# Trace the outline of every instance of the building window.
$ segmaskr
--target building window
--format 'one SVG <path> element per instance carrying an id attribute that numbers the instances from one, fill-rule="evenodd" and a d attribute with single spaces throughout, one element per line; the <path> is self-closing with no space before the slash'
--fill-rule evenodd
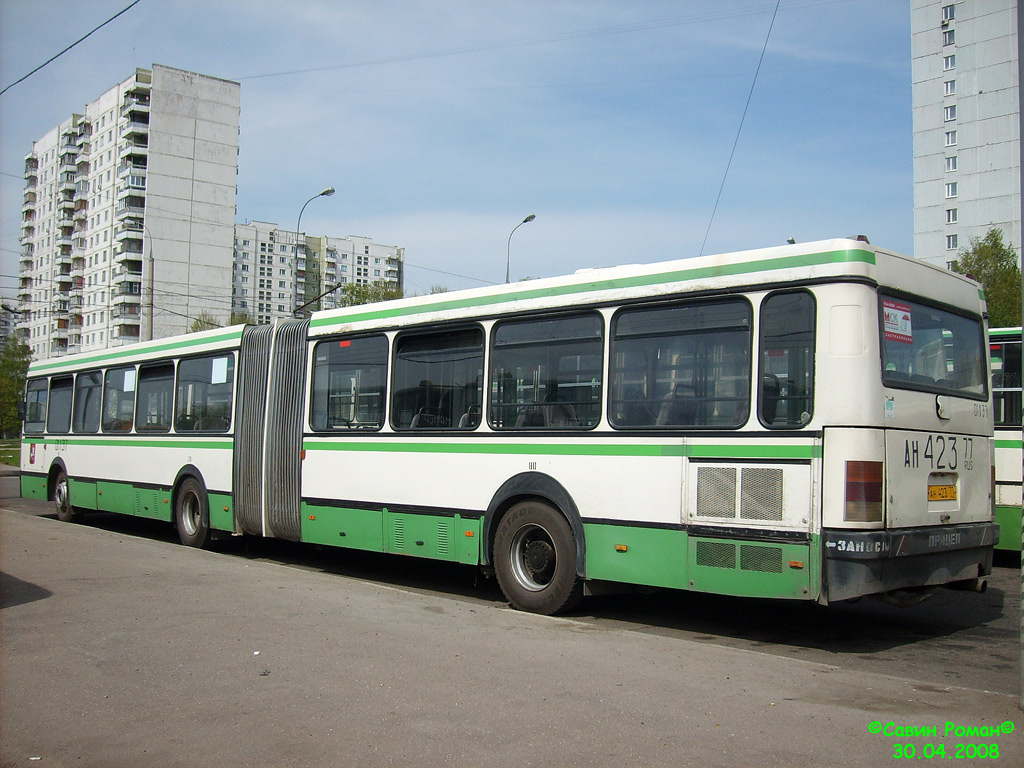
<path id="1" fill-rule="evenodd" d="M 955 30 L 951 29 L 947 29 L 942 32 L 943 45 L 946 46 L 955 44 Z"/>
<path id="2" fill-rule="evenodd" d="M 958 193 L 957 186 L 957 182 L 945 183 L 945 198 L 947 199 L 956 198 Z"/>
<path id="3" fill-rule="evenodd" d="M 958 234 L 952 234 L 950 235 L 946 235 L 946 250 L 956 250 L 958 247 Z"/>
<path id="4" fill-rule="evenodd" d="M 945 171 L 948 172 L 957 171 L 957 156 L 945 157 Z"/>
<path id="5" fill-rule="evenodd" d="M 955 7 L 953 4 L 949 4 L 942 7 L 942 20 L 947 22 L 955 19 Z"/>
<path id="6" fill-rule="evenodd" d="M 958 223 L 958 209 L 956 208 L 945 209 L 945 216 L 946 224 L 954 224 Z"/>
<path id="7" fill-rule="evenodd" d="M 957 131 L 955 130 L 945 132 L 945 146 L 948 147 L 957 146 Z"/>
<path id="8" fill-rule="evenodd" d="M 956 79 L 952 80 L 944 81 L 944 96 L 951 96 L 955 95 L 956 91 Z"/>
<path id="9" fill-rule="evenodd" d="M 955 69 L 956 65 L 956 59 L 955 55 L 949 55 L 943 57 L 943 71 L 951 71 Z"/>
<path id="10" fill-rule="evenodd" d="M 944 121 L 948 122 L 956 119 L 956 105 L 949 105 L 944 107 Z"/>

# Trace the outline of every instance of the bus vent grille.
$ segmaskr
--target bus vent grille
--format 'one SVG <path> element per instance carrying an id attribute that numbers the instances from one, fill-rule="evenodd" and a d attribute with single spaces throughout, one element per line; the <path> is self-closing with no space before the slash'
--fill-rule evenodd
<path id="1" fill-rule="evenodd" d="M 740 518 L 750 520 L 783 521 L 783 470 L 778 468 L 752 467 L 742 469 L 741 477 Z"/>
<path id="2" fill-rule="evenodd" d="M 736 546 L 730 543 L 706 541 L 696 541 L 696 565 L 700 566 L 732 569 L 736 568 Z"/>
<path id="3" fill-rule="evenodd" d="M 437 553 L 441 556 L 446 556 L 449 552 L 449 528 L 446 522 L 441 521 L 437 525 Z"/>
<path id="4" fill-rule="evenodd" d="M 394 518 L 393 525 L 393 541 L 395 551 L 405 550 L 406 546 L 405 539 L 404 518 Z"/>
<path id="5" fill-rule="evenodd" d="M 698 517 L 736 518 L 736 488 L 737 480 L 735 467 L 708 466 L 700 466 L 697 471 L 697 488 L 696 513 Z"/>
<path id="6" fill-rule="evenodd" d="M 740 570 L 772 573 L 783 573 L 783 552 L 781 548 L 777 547 L 753 545 L 740 545 Z"/>

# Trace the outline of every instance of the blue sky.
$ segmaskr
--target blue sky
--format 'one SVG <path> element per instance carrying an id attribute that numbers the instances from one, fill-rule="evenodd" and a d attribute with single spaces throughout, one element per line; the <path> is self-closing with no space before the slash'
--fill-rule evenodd
<path id="1" fill-rule="evenodd" d="M 23 162 L 34 140 L 139 68 L 158 63 L 240 81 L 242 102 L 237 207 L 239 219 L 271 221 L 291 229 L 305 199 L 332 184 L 339 194 L 312 202 L 303 213 L 302 228 L 310 234 L 363 235 L 406 249 L 408 293 L 423 293 L 436 283 L 456 289 L 503 281 L 509 232 L 530 212 L 538 218 L 517 231 L 511 243 L 511 278 L 554 276 L 582 268 L 687 257 L 711 253 L 863 233 L 876 243 L 910 254 L 913 241 L 909 4 L 887 0 L 782 0 L 713 222 L 712 215 L 775 8 L 775 0 L 428 0 L 290 0 L 145 0 L 0 99 L 0 288 L 12 295 L 18 263 Z M 4 0 L 0 5 L 0 84 L 6 86 L 129 4 L 129 0 Z"/>

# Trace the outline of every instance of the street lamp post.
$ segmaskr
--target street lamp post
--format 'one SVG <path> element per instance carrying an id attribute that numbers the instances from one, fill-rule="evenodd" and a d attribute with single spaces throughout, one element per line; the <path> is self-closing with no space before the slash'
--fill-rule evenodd
<path id="1" fill-rule="evenodd" d="M 332 196 L 335 192 L 335 188 L 330 186 L 310 198 L 305 202 L 300 210 L 297 220 L 296 229 L 296 260 L 298 259 L 299 253 L 299 240 L 301 232 L 301 218 L 306 206 L 311 202 L 321 196 L 327 197 Z M 309 303 L 302 305 L 304 308 Z"/>
<path id="2" fill-rule="evenodd" d="M 531 222 L 536 218 L 535 214 L 530 214 L 511 231 L 507 243 L 507 254 L 506 277 L 505 282 L 506 284 L 510 282 L 510 244 L 512 236 L 518 228 L 524 224 Z"/>

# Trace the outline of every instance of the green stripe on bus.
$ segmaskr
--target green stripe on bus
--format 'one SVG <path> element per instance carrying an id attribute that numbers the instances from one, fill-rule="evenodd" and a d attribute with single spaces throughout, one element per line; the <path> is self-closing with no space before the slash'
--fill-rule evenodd
<path id="1" fill-rule="evenodd" d="M 192 439 L 162 439 L 123 437 L 111 438 L 80 438 L 76 437 L 62 438 L 48 438 L 34 439 L 30 436 L 24 436 L 23 442 L 41 445 L 69 445 L 91 447 L 98 447 L 161 448 L 216 449 L 224 450 L 233 448 L 233 441 L 229 439 L 196 440 Z"/>
<path id="2" fill-rule="evenodd" d="M 672 282 L 681 282 L 793 268 L 855 262 L 876 264 L 874 252 L 859 249 L 846 250 L 807 254 L 731 264 L 725 264 L 644 275 L 616 278 L 578 284 L 526 289 L 492 295 L 448 300 L 416 305 L 352 311 L 327 316 L 313 317 L 310 328 L 319 328 L 345 323 L 392 318 L 447 310 L 483 307 L 533 299 L 559 297 L 599 291 L 652 286 Z"/>
<path id="3" fill-rule="evenodd" d="M 1022 439 L 995 439 L 994 444 L 995 448 L 1010 449 L 1022 449 Z"/>
<path id="4" fill-rule="evenodd" d="M 102 365 L 125 358 L 157 352 L 162 352 L 227 341 L 238 341 L 241 337 L 241 329 L 218 335 L 195 338 L 185 337 L 174 341 L 142 348 L 131 345 L 112 352 L 107 350 L 93 355 L 75 356 L 71 358 L 61 358 L 32 364 L 29 375 L 71 367 L 84 367 L 92 365 Z"/>
<path id="5" fill-rule="evenodd" d="M 454 443 L 349 441 L 331 440 L 305 440 L 302 447 L 307 450 L 354 452 L 516 455 L 613 456 L 715 458 L 800 459 L 806 460 L 821 457 L 821 447 L 814 445 L 691 445 L 556 443 L 501 443 L 467 442 Z"/>

